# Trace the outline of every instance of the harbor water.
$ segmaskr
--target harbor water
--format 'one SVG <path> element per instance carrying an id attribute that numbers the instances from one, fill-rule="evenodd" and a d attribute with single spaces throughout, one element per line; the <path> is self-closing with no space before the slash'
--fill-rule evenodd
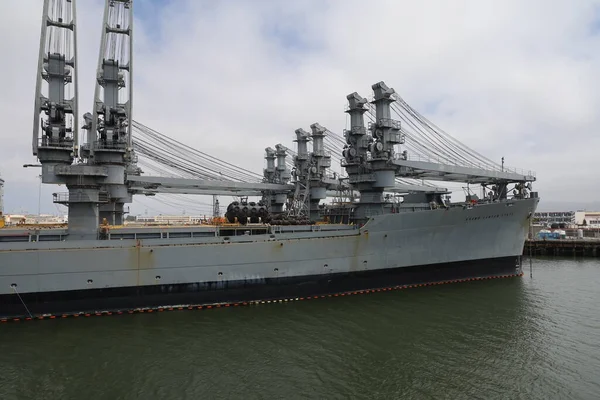
<path id="1" fill-rule="evenodd" d="M 600 391 L 600 262 L 594 259 L 534 259 L 531 278 L 526 260 L 524 277 L 478 281 L 352 296 L 243 307 L 10 323 L 0 324 L 0 399 L 438 399 L 599 399 Z"/>

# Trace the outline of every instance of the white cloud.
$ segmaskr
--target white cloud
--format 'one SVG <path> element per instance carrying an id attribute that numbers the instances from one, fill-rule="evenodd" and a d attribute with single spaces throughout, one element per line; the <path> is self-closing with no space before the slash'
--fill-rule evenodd
<path id="1" fill-rule="evenodd" d="M 596 157 L 600 143 L 598 135 L 600 99 L 598 93 L 600 36 L 594 36 L 592 26 L 599 15 L 599 1 L 454 1 L 429 0 L 418 2 L 381 1 L 215 2 L 192 0 L 163 3 L 146 0 L 136 1 L 134 119 L 211 154 L 260 173 L 263 167 L 263 148 L 281 142 L 291 147 L 295 129 L 318 122 L 339 133 L 345 126 L 345 95 L 354 91 L 370 97 L 370 85 L 382 79 L 412 105 L 440 127 L 478 151 L 497 161 L 504 155 L 507 165 L 536 170 L 539 177 L 535 187 L 543 198 L 565 201 L 599 197 Z M 5 82 L 0 100 L 4 126 L 0 133 L 0 171 L 7 181 L 6 206 L 28 205 L 27 194 L 10 192 L 11 180 L 26 181 L 34 191 L 37 171 L 23 170 L 20 165 L 34 161 L 30 148 L 31 126 L 42 0 L 13 3 L 10 13 L 0 15 L 0 34 L 11 39 L 0 42 L 0 54 L 10 55 L 0 66 Z M 80 74 L 80 108 L 83 113 L 91 108 L 103 1 L 78 1 Z M 162 205 L 146 198 L 141 201 L 161 210 Z M 50 209 L 50 198 L 43 198 L 44 208 Z M 440 103 L 430 113 L 426 105 Z"/>

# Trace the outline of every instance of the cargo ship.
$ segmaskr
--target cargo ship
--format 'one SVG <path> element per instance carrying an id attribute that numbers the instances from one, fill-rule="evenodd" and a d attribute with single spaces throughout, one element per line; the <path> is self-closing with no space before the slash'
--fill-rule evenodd
<path id="1" fill-rule="evenodd" d="M 534 173 L 507 169 L 480 156 L 446 135 L 409 106 L 383 82 L 374 83 L 371 102 L 354 92 L 346 96 L 350 127 L 338 137 L 344 144 L 339 153 L 343 176 L 331 175 L 332 156 L 326 138 L 337 135 L 317 123 L 310 125 L 311 132 L 296 128 L 296 152 L 280 144 L 265 150 L 266 167 L 258 183 L 198 171 L 197 176 L 147 176 L 138 165 L 138 154 L 145 149 L 133 139 L 133 127 L 147 128 L 132 119 L 133 73 L 132 42 L 133 0 L 106 1 L 93 112 L 83 115 L 84 144 L 79 145 L 75 0 L 44 1 L 34 116 L 32 148 L 41 168 L 43 184 L 65 184 L 69 193 L 54 193 L 54 202 L 68 206 L 68 226 L 51 228 L 7 226 L 0 230 L 0 319 L 13 319 L 184 306 L 188 307 L 295 298 L 393 286 L 519 275 L 524 244 L 539 198 L 530 185 L 536 180 Z M 232 195 L 240 197 L 209 224 L 182 226 L 131 226 L 124 224 L 125 205 L 137 196 L 163 193 Z M 447 141 L 434 144 L 437 159 L 415 156 L 407 150 L 418 142 L 418 134 L 393 116 L 398 109 L 406 111 L 427 126 L 429 133 Z M 481 197 L 468 190 L 465 201 L 451 202 L 448 189 L 418 183 L 424 180 L 462 182 L 483 188 Z M 59 46 L 48 39 L 60 32 L 70 46 Z M 66 85 L 75 96 L 65 99 Z"/>

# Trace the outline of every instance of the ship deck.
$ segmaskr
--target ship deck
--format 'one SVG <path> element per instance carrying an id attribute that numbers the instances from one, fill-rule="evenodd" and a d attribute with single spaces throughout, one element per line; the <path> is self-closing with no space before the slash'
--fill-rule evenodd
<path id="1" fill-rule="evenodd" d="M 359 229 L 359 225 L 328 222 L 319 222 L 312 225 L 273 225 L 261 223 L 241 225 L 228 223 L 216 225 L 205 224 L 191 225 L 162 225 L 156 224 L 148 225 L 136 224 L 118 225 L 101 225 L 97 240 L 102 241 L 111 241 L 111 247 L 116 241 L 131 240 L 155 240 L 167 243 L 175 238 L 178 244 L 205 242 L 214 242 L 215 239 L 234 242 L 255 241 L 260 234 L 271 239 L 275 239 L 275 235 L 284 236 L 293 235 L 299 238 L 304 234 L 315 238 L 315 233 L 322 232 L 329 236 L 357 234 Z M 9 243 L 66 242 L 68 237 L 68 224 L 31 224 L 27 225 L 6 226 L 0 229 L 0 250 L 10 250 Z M 412 213 L 426 211 L 433 211 L 429 203 L 403 203 L 397 209 L 396 213 Z M 454 203 L 449 205 L 449 209 L 460 208 L 473 208 L 473 203 Z M 490 202 L 483 200 L 474 206 L 484 206 Z M 441 212 L 445 208 L 438 208 Z"/>
<path id="2" fill-rule="evenodd" d="M 294 233 L 335 232 L 345 232 L 358 230 L 358 226 L 343 224 L 285 225 L 252 224 L 244 225 L 192 225 L 176 226 L 172 225 L 128 226 L 106 226 L 104 232 L 100 234 L 102 240 L 175 239 L 203 239 L 219 237 L 226 239 L 262 235 L 290 234 Z M 21 226 L 7 227 L 0 229 L 0 243 L 15 242 L 64 242 L 68 236 L 68 229 L 64 225 L 58 228 L 39 225 L 30 225 L 26 227 Z"/>

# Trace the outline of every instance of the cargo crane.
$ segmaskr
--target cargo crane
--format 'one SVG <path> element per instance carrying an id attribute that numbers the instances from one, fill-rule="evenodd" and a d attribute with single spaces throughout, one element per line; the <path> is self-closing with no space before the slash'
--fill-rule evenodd
<path id="1" fill-rule="evenodd" d="M 77 113 L 77 64 L 75 0 L 58 0 L 51 2 L 45 0 L 40 48 L 35 114 L 46 112 L 47 120 L 40 123 L 45 135 L 39 137 L 39 123 L 34 124 L 34 152 L 42 165 L 42 182 L 47 183 L 65 183 L 69 193 L 54 194 L 54 203 L 67 205 L 69 210 L 69 239 L 95 236 L 100 220 L 107 220 L 114 224 L 121 224 L 123 220 L 123 204 L 133 201 L 125 180 L 126 174 L 139 174 L 131 144 L 132 72 L 132 37 L 133 5 L 132 0 L 110 0 L 105 3 L 93 112 L 84 114 L 85 125 L 81 128 L 87 131 L 87 142 L 78 150 Z M 62 86 L 73 83 L 75 94 L 71 100 L 65 100 Z M 50 98 L 46 99 L 42 94 L 42 80 L 48 81 Z M 70 114 L 74 120 L 69 125 L 65 117 Z M 74 156 L 79 156 L 78 164 L 73 165 Z"/>
<path id="2" fill-rule="evenodd" d="M 384 199 L 383 194 L 386 189 L 394 186 L 398 179 L 424 179 L 438 181 L 477 183 L 485 188 L 492 187 L 487 194 L 490 201 L 506 200 L 509 190 L 508 185 L 515 184 L 512 191 L 514 198 L 526 198 L 532 189 L 531 183 L 535 180 L 535 173 L 511 170 L 500 167 L 471 150 L 440 130 L 435 128 L 397 95 L 394 89 L 390 88 L 382 81 L 372 85 L 373 99 L 370 103 L 356 92 L 347 96 L 349 103 L 347 112 L 350 116 L 350 128 L 343 133 L 347 143 L 343 151 L 341 162 L 349 176 L 349 182 L 361 192 L 360 202 L 355 213 L 356 218 L 365 220 L 370 216 L 386 213 L 385 207 L 391 207 Z M 444 192 L 437 190 L 414 191 L 404 198 L 410 203 L 429 203 L 433 207 L 445 206 Z M 407 123 L 424 135 L 416 137 L 403 128 L 400 120 L 393 119 L 392 111 L 396 112 Z M 408 154 L 410 149 L 425 149 L 424 153 L 437 155 L 439 162 L 434 162 L 432 158 L 424 159 Z M 405 145 L 406 149 L 401 152 L 396 152 L 396 145 Z M 431 133 L 418 128 L 417 123 L 424 125 Z M 371 121 L 365 126 L 365 113 Z M 401 109 L 394 104 L 399 99 Z M 432 132 L 437 140 L 431 138 Z M 402 114 L 404 109 L 409 115 Z"/>
<path id="3" fill-rule="evenodd" d="M 349 178 L 349 183 L 354 185 L 361 191 L 360 202 L 355 214 L 358 220 L 364 220 L 375 214 L 383 214 L 388 205 L 384 200 L 383 193 L 386 187 L 395 187 L 396 168 L 391 162 L 395 157 L 395 145 L 404 143 L 404 138 L 400 131 L 400 123 L 390 118 L 390 95 L 394 92 L 381 81 L 373 86 L 377 119 L 375 123 L 369 123 L 368 130 L 365 126 L 364 115 L 368 110 L 367 100 L 355 92 L 347 96 L 349 107 L 346 112 L 350 115 L 351 129 L 344 132 L 348 145 L 343 154 L 342 165 L 346 167 Z"/>
<path id="4" fill-rule="evenodd" d="M 331 154 L 323 149 L 323 140 L 325 136 L 326 129 L 317 123 L 311 124 L 311 133 L 300 128 L 296 130 L 298 149 L 297 155 L 294 158 L 294 167 L 293 174 L 295 185 L 295 190 L 288 211 L 288 217 L 294 217 L 310 221 L 311 217 L 318 211 L 318 202 L 327 198 L 326 192 L 328 188 L 333 189 L 337 182 L 327 176 L 327 170 L 331 165 Z M 313 145 L 312 152 L 308 152 L 308 144 L 312 139 Z"/>

